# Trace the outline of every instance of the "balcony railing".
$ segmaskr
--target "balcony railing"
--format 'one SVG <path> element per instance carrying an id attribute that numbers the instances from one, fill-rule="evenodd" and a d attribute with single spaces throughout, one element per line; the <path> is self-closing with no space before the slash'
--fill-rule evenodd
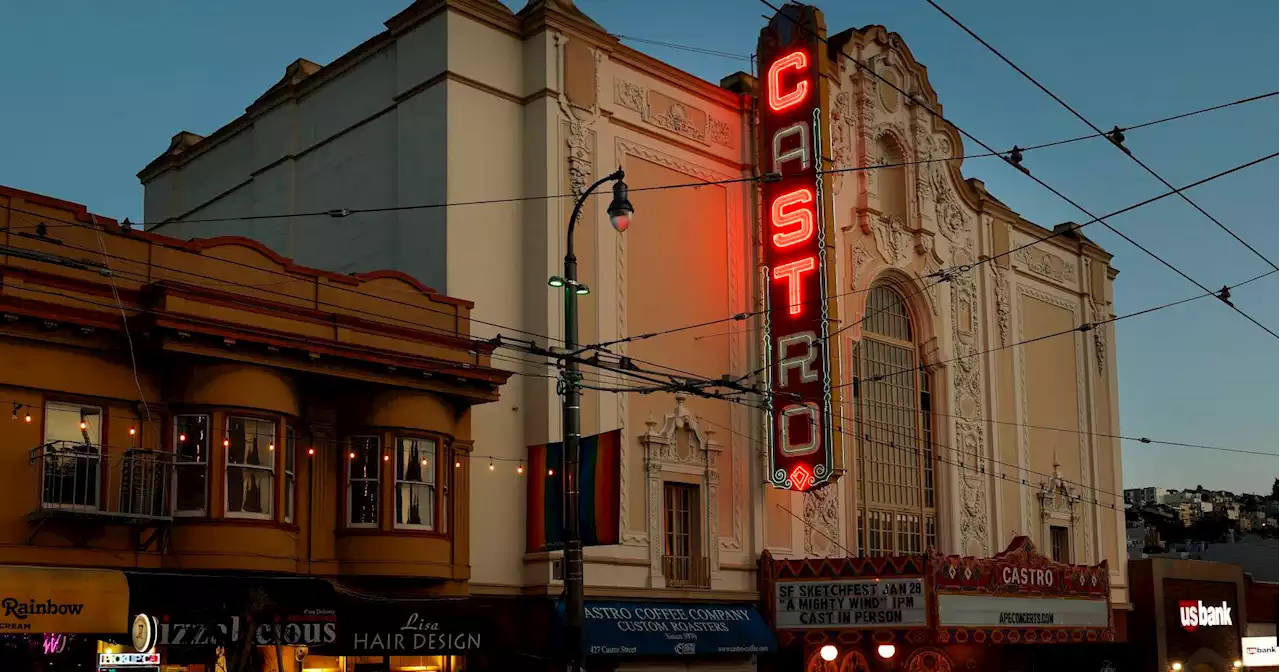
<path id="1" fill-rule="evenodd" d="M 128 449 L 120 454 L 103 456 L 103 446 L 69 441 L 55 441 L 33 449 L 29 456 L 38 482 L 38 503 L 31 519 L 103 517 L 142 524 L 152 521 L 166 521 L 172 518 L 171 488 L 174 481 L 173 453 Z"/>
<path id="2" fill-rule="evenodd" d="M 664 555 L 662 559 L 664 579 L 667 587 L 674 588 L 710 588 L 710 580 L 709 559 L 704 557 Z"/>

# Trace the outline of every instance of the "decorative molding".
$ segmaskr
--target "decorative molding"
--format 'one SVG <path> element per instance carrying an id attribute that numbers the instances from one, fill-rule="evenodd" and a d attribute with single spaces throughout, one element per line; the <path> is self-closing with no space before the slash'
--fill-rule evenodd
<path id="1" fill-rule="evenodd" d="M 992 274 L 998 322 L 1000 346 L 1005 347 L 1009 346 L 1011 311 L 1008 282 L 1008 271 L 997 264 L 988 264 L 992 270 Z"/>
<path id="2" fill-rule="evenodd" d="M 647 114 L 646 91 L 643 87 L 619 78 L 614 78 L 614 100 L 615 104 L 639 113 L 643 116 Z"/>
<path id="3" fill-rule="evenodd" d="M 714 118 L 711 113 L 701 108 L 671 98 L 665 94 L 658 92 L 661 98 L 670 102 L 661 109 L 656 109 L 651 102 L 651 90 L 638 84 L 614 77 L 614 103 L 620 107 L 634 111 L 647 123 L 704 145 L 718 145 L 732 149 L 736 144 L 732 124 L 721 119 Z M 699 113 L 705 118 L 705 122 L 694 122 Z"/>
<path id="4" fill-rule="evenodd" d="M 837 557 L 846 554 L 839 542 L 840 534 L 839 513 L 838 509 L 839 495 L 836 484 L 829 484 L 824 487 L 803 493 L 804 509 L 804 552 L 807 557 Z M 817 550 L 825 546 L 825 552 Z"/>
<path id="5" fill-rule="evenodd" d="M 1040 504 L 1041 520 L 1041 536 L 1046 542 L 1045 547 L 1051 550 L 1052 538 L 1049 529 L 1053 526 L 1065 527 L 1068 531 L 1068 548 L 1069 556 L 1063 561 L 1069 564 L 1079 564 L 1073 551 L 1075 532 L 1080 518 L 1078 508 L 1082 498 L 1061 475 L 1060 468 L 1055 459 L 1052 476 L 1041 483 L 1040 489 L 1035 495 Z"/>
<path id="6" fill-rule="evenodd" d="M 731 132 L 731 128 L 729 124 L 708 116 L 707 138 L 710 143 L 720 145 L 726 147 L 731 147 L 732 137 Z"/>
<path id="7" fill-rule="evenodd" d="M 750 412 L 740 405 L 734 405 L 729 418 L 733 436 L 729 439 L 731 467 L 732 519 L 730 525 L 732 537 L 718 540 L 717 545 L 730 550 L 744 549 L 747 489 L 746 462 L 750 451 L 745 438 L 749 436 Z M 732 189 L 721 187 L 725 196 L 727 260 L 730 305 L 747 310 L 746 303 L 749 299 L 744 286 L 748 273 L 744 267 L 748 234 L 742 223 L 741 202 Z M 697 179 L 712 182 L 727 180 L 731 177 L 660 151 L 616 136 L 614 155 L 620 163 L 625 155 L 649 161 Z M 626 313 L 626 236 L 616 236 L 618 261 L 618 337 L 627 334 Z M 745 371 L 744 364 L 748 322 L 732 321 L 729 325 L 729 365 L 731 371 Z M 628 395 L 618 394 L 618 410 L 623 428 L 623 465 L 627 464 L 627 433 Z M 651 540 L 647 533 L 624 531 L 621 538 L 624 544 L 647 545 Z M 630 491 L 624 483 L 622 489 L 621 514 L 625 522 L 629 508 Z M 619 344 L 619 353 L 625 355 L 629 349 L 627 344 Z"/>
<path id="8" fill-rule="evenodd" d="M 955 274 L 951 284 L 951 319 L 953 332 L 951 378 L 955 408 L 961 417 L 974 420 L 954 420 L 953 445 L 959 445 L 962 454 L 959 478 L 961 504 L 960 537 L 960 553 L 968 555 L 987 556 L 989 549 L 989 520 L 986 466 L 987 459 L 984 433 L 981 367 L 977 355 L 980 341 L 980 306 L 976 282 L 970 273 Z M 954 263 L 961 265 L 972 263 L 974 242 L 971 236 L 966 247 L 956 247 Z"/>
<path id="9" fill-rule="evenodd" d="M 1090 320 L 1094 325 L 1091 330 L 1094 346 L 1097 370 L 1100 377 L 1105 377 L 1107 368 L 1107 351 L 1108 347 L 1107 336 L 1107 329 L 1110 325 L 1102 322 L 1107 318 L 1104 306 L 1092 301 L 1090 301 Z"/>
<path id="10" fill-rule="evenodd" d="M 888 265 L 901 268 L 907 264 L 910 258 L 909 253 L 911 249 L 910 236 L 901 217 L 897 215 L 879 216 L 872 216 L 872 230 L 877 250 Z"/>
<path id="11" fill-rule="evenodd" d="M 874 258 L 871 252 L 853 242 L 850 246 L 850 264 L 851 268 L 850 289 L 856 291 L 859 287 L 859 281 L 867 264 Z"/>
<path id="12" fill-rule="evenodd" d="M 556 32 L 554 40 L 558 70 L 559 92 L 556 97 L 562 118 L 569 126 L 569 132 L 566 139 L 568 151 L 570 190 L 577 197 L 581 197 L 590 183 L 594 181 L 594 165 L 590 130 L 601 114 L 598 99 L 587 112 L 586 119 L 579 117 L 564 90 L 564 45 L 568 39 Z M 593 58 L 597 59 L 596 68 L 598 74 L 601 53 L 593 49 Z"/>
<path id="13" fill-rule="evenodd" d="M 1077 421 L 1080 474 L 1080 486 L 1085 489 L 1092 489 L 1090 476 L 1091 464 L 1088 455 L 1087 399 L 1083 345 L 1081 339 L 1073 339 L 1074 347 L 1074 357 L 1075 383 L 1077 402 Z M 1078 304 L 1069 298 L 1019 283 L 1018 290 L 1022 298 L 1032 298 L 1070 311 L 1073 318 L 1078 324 L 1080 317 Z M 1083 526 L 1084 557 L 1080 560 L 1085 563 L 1093 562 L 1094 555 L 1091 530 L 1089 525 Z M 1022 352 L 1023 348 L 1018 348 L 1020 361 L 1023 365 L 1022 383 L 1023 407 L 1023 424 L 1027 422 L 1025 378 L 1025 356 Z M 1019 339 L 1024 341 L 1021 314 L 1025 311 L 1019 310 Z M 1028 523 L 1031 515 L 1028 511 Z"/>
<path id="14" fill-rule="evenodd" d="M 719 576 L 718 488 L 719 476 L 717 465 L 719 454 L 722 448 L 714 439 L 714 432 L 700 428 L 696 418 L 684 404 L 688 396 L 678 392 L 675 396 L 676 405 L 672 412 L 666 415 L 661 425 L 651 418 L 646 421 L 646 430 L 640 438 L 644 451 L 644 464 L 647 477 L 647 499 L 650 507 L 647 513 L 650 567 L 650 588 L 666 588 L 662 565 L 663 545 L 662 522 L 664 517 L 661 501 L 666 474 L 677 474 L 700 477 L 703 508 L 702 515 L 705 533 L 700 547 L 706 550 L 712 582 Z M 683 432 L 685 441 L 681 441 L 678 432 Z"/>
<path id="15" fill-rule="evenodd" d="M 1063 284 L 1074 285 L 1076 281 L 1076 269 L 1074 264 L 1051 252 L 1033 247 L 1024 247 L 1014 253 L 1014 258 L 1022 263 L 1026 269 L 1037 274 Z"/>
<path id="16" fill-rule="evenodd" d="M 854 132 L 853 125 L 855 120 L 853 116 L 851 98 L 848 92 L 842 91 L 836 94 L 830 114 L 830 130 L 832 142 L 832 155 L 835 172 L 830 175 L 834 195 L 839 195 L 842 189 L 845 173 L 852 165 L 851 161 L 852 157 L 851 138 Z"/>

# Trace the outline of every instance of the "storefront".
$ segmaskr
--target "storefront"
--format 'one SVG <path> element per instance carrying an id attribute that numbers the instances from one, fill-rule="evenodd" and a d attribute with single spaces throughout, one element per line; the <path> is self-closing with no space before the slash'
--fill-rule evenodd
<path id="1" fill-rule="evenodd" d="M 766 552 L 761 563 L 767 615 L 785 652 L 772 665 L 779 670 L 801 668 L 809 672 L 860 672 L 874 670 L 1001 670 L 1108 669 L 1120 672 L 1133 669 L 1126 646 L 1115 643 L 1107 565 L 1078 566 L 1056 563 L 1038 553 L 1026 537 L 1017 537 L 1005 551 L 993 557 L 923 556 L 778 560 Z"/>
<path id="2" fill-rule="evenodd" d="M 583 636 L 588 670 L 609 670 L 619 672 L 672 669 L 712 672 L 744 672 L 756 670 L 757 656 L 776 652 L 776 642 L 772 632 L 754 605 L 738 603 L 587 601 Z M 564 606 L 561 601 L 555 605 L 556 626 L 551 633 L 552 642 L 563 642 Z M 555 646 L 550 652 L 557 654 L 563 649 Z"/>
<path id="3" fill-rule="evenodd" d="M 164 672 L 211 672 L 224 669 L 269 670 L 288 672 L 457 672 L 470 669 L 468 658 L 489 646 L 488 619 L 467 600 L 431 598 L 355 590 L 320 579 L 304 577 L 130 573 L 134 627 L 130 645 L 115 653 L 156 654 Z M 138 634 L 149 628 L 155 633 L 149 637 Z"/>
<path id="4" fill-rule="evenodd" d="M 1246 575 L 1246 594 L 1245 607 L 1248 619 L 1245 624 L 1245 635 L 1242 641 L 1242 662 L 1244 667 L 1259 672 L 1271 672 L 1280 670 L 1280 656 L 1277 645 L 1277 613 L 1280 608 L 1280 585 L 1274 582 L 1255 581 L 1251 576 Z"/>
<path id="5" fill-rule="evenodd" d="M 1242 640 L 1245 635 L 1245 582 L 1242 568 L 1235 565 L 1200 561 L 1150 558 L 1129 562 L 1130 593 L 1135 607 L 1129 636 L 1132 642 L 1141 643 L 1140 654 L 1144 670 L 1151 672 L 1231 672 L 1244 666 Z"/>
<path id="6" fill-rule="evenodd" d="M 28 672 L 80 671 L 93 669 L 104 646 L 101 640 L 126 635 L 129 623 L 129 587 L 124 574 L 116 571 L 94 569 L 0 566 L 0 670 Z"/>

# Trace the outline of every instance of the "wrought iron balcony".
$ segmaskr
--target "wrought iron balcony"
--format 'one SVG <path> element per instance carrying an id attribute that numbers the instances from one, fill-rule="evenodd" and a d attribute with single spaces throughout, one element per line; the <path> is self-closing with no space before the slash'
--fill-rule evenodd
<path id="1" fill-rule="evenodd" d="M 38 484 L 37 490 L 38 504 L 28 519 L 41 522 L 54 518 L 107 521 L 136 525 L 151 525 L 172 520 L 172 489 L 174 481 L 174 457 L 172 453 L 128 448 L 115 456 L 99 445 L 68 441 L 56 441 L 32 449 L 30 459 Z"/>
<path id="2" fill-rule="evenodd" d="M 710 588 L 710 580 L 709 559 L 704 557 L 663 555 L 662 559 L 663 573 L 667 588 Z"/>

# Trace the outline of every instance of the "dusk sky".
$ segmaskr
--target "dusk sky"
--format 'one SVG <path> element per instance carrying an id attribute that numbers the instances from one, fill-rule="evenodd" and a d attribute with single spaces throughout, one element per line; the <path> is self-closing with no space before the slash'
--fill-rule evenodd
<path id="1" fill-rule="evenodd" d="M 410 0 L 295 0 L 199 2 L 54 0 L 13 4 L 0 30 L 0 183 L 78 202 L 101 214 L 141 221 L 142 189 L 134 174 L 161 152 L 179 129 L 206 135 L 231 120 L 281 77 L 287 64 L 300 57 L 325 64 L 372 36 Z M 945 7 L 1100 127 L 1132 125 L 1277 89 L 1277 4 L 1260 2 L 1038 3 L 989 0 L 979 3 L 945 2 Z M 1277 340 L 1212 298 L 1116 323 L 1123 435 L 1262 452 L 1265 456 L 1125 442 L 1125 486 L 1156 485 L 1268 492 L 1278 470 Z M 877 23 L 901 34 L 928 73 L 948 118 L 994 147 L 1027 146 L 1089 133 L 1089 129 L 921 0 L 857 2 L 818 1 L 831 32 Z M 711 81 L 745 69 L 768 8 L 756 0 L 652 1 L 578 0 L 579 7 L 612 33 L 743 55 L 739 60 L 632 42 L 634 47 Z M 1277 151 L 1276 98 L 1129 133 L 1126 145 L 1173 184 L 1182 185 Z M 1270 268 L 1184 201 L 1171 198 L 1111 220 L 1112 224 L 1209 288 L 1238 283 Z M 1104 214 L 1167 190 L 1103 140 L 1026 153 L 1025 167 L 1096 214 Z M 1189 192 L 1192 199 L 1272 260 L 1277 259 L 1277 161 L 1270 161 Z M 1083 232 L 1115 255 L 1117 315 L 1199 294 L 1198 288 L 1097 224 Z M 1046 227 L 1090 218 L 997 159 L 969 160 L 963 169 L 1021 215 Z M 1274 331 L 1277 324 L 1277 279 L 1273 276 L 1231 292 L 1234 304 Z M 524 0 L 506 0 L 517 10 Z"/>

